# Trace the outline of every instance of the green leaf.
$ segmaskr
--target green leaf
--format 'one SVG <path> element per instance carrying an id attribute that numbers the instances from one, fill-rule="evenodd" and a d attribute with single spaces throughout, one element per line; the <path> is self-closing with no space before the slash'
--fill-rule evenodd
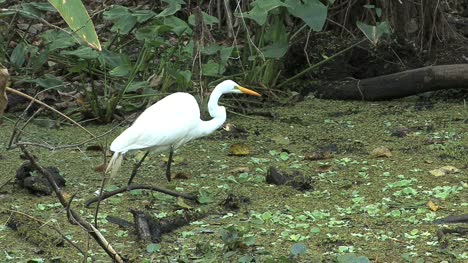
<path id="1" fill-rule="evenodd" d="M 267 58 L 271 58 L 278 59 L 284 56 L 286 53 L 289 47 L 290 46 L 286 43 L 275 43 L 262 48 L 263 55 Z"/>
<path id="2" fill-rule="evenodd" d="M 292 15 L 302 19 L 307 25 L 317 32 L 322 30 L 323 26 L 325 23 L 327 15 L 327 7 L 318 0 L 304 0 L 300 1 L 294 0 L 286 0 L 285 3 L 289 5 L 288 10 Z"/>
<path id="3" fill-rule="evenodd" d="M 22 42 L 20 42 L 14 49 L 10 57 L 10 61 L 15 68 L 19 68 L 22 67 L 26 59 L 26 55 L 28 51 L 28 46 L 26 43 Z"/>
<path id="4" fill-rule="evenodd" d="M 251 19 L 257 22 L 261 26 L 265 24 L 268 14 L 268 12 L 278 7 L 283 6 L 287 6 L 289 5 L 279 0 L 257 0 L 250 5 L 254 7 L 251 10 L 238 16 L 239 16 Z"/>
<path id="5" fill-rule="evenodd" d="M 51 88 L 56 89 L 62 87 L 63 87 L 63 81 L 54 76 L 50 74 L 46 74 L 40 78 L 36 79 L 35 82 L 40 86 L 44 88 Z"/>
<path id="6" fill-rule="evenodd" d="M 83 4 L 80 0 L 69 0 L 65 1 L 61 0 L 48 0 L 57 10 L 72 30 L 85 42 L 91 47 L 100 51 L 101 50 L 101 46 L 95 30 L 92 21 L 87 12 Z"/>
<path id="7" fill-rule="evenodd" d="M 174 14 L 181 9 L 181 4 L 184 4 L 184 1 L 172 0 L 162 0 L 165 2 L 169 4 L 162 12 L 157 15 L 157 17 L 165 17 L 170 16 Z"/>
<path id="8" fill-rule="evenodd" d="M 21 9 L 26 12 L 20 12 L 21 16 L 23 16 L 29 18 L 36 19 L 37 17 L 41 17 L 41 16 L 44 12 L 55 12 L 56 10 L 48 3 L 37 3 L 34 2 L 30 3 L 25 3 L 21 4 Z"/>
<path id="9" fill-rule="evenodd" d="M 302 255 L 305 255 L 307 251 L 307 247 L 302 243 L 296 243 L 292 245 L 291 250 L 291 254 L 294 258 L 295 257 Z"/>
<path id="10" fill-rule="evenodd" d="M 358 21 L 357 24 L 358 27 L 371 42 L 375 45 L 376 45 L 381 36 L 386 35 L 384 34 L 389 34 L 390 32 L 387 22 L 379 22 L 378 21 L 377 26 L 374 26 L 368 25 L 362 22 Z"/>
<path id="11" fill-rule="evenodd" d="M 219 23 L 219 22 L 218 18 L 215 17 L 208 14 L 203 11 L 201 11 L 202 15 L 202 18 L 205 25 L 211 26 L 215 24 Z M 193 26 L 195 26 L 195 17 L 192 13 L 192 15 L 190 15 L 188 19 L 188 23 Z"/>
<path id="12" fill-rule="evenodd" d="M 214 76 L 219 76 L 224 73 L 225 69 L 225 67 L 219 63 L 216 62 L 212 60 L 209 60 L 207 63 L 202 65 L 202 71 L 204 76 L 211 76 L 216 77 Z"/>
<path id="13" fill-rule="evenodd" d="M 49 51 L 53 51 L 57 49 L 64 49 L 72 46 L 76 44 L 77 43 L 75 39 L 71 34 L 72 33 L 67 33 L 63 31 L 57 30 L 48 30 L 41 34 L 41 37 L 46 45 Z"/>
<path id="14" fill-rule="evenodd" d="M 289 154 L 286 152 L 281 152 L 279 156 L 281 160 L 285 161 L 289 159 Z"/>
<path id="15" fill-rule="evenodd" d="M 221 61 L 223 65 L 226 65 L 228 60 L 232 54 L 234 47 L 223 47 L 221 50 Z"/>
<path id="16" fill-rule="evenodd" d="M 122 53 L 118 53 L 105 49 L 100 53 L 99 59 L 100 63 L 109 67 L 113 68 L 126 63 L 129 63 L 130 59 L 129 59 L 128 55 Z"/>
<path id="17" fill-rule="evenodd" d="M 192 75 L 192 72 L 189 70 L 185 70 L 183 71 L 179 71 L 178 74 L 179 77 L 178 80 L 181 79 L 186 83 L 189 83 L 191 79 Z"/>
<path id="18" fill-rule="evenodd" d="M 159 252 L 161 248 L 161 245 L 160 244 L 150 243 L 152 244 L 148 244 L 146 248 L 146 251 L 149 253 Z"/>
<path id="19" fill-rule="evenodd" d="M 214 43 L 214 44 L 209 45 L 202 48 L 201 53 L 205 55 L 212 55 L 217 53 L 221 48 L 222 47 L 218 45 Z"/>
<path id="20" fill-rule="evenodd" d="M 148 82 L 146 81 L 139 81 L 137 82 L 132 82 L 126 90 L 127 94 L 129 92 L 135 91 L 141 88 L 147 87 L 148 86 Z"/>
<path id="21" fill-rule="evenodd" d="M 97 52 L 89 47 L 81 47 L 81 48 L 71 51 L 64 51 L 60 52 L 61 54 L 66 55 L 71 55 L 84 59 L 94 59 L 98 57 L 99 55 Z"/>
<path id="22" fill-rule="evenodd" d="M 247 246 L 251 246 L 255 245 L 256 241 L 256 237 L 254 236 L 249 236 L 245 238 L 244 237 L 243 243 Z"/>
<path id="23" fill-rule="evenodd" d="M 133 13 L 133 15 L 137 20 L 138 23 L 142 23 L 147 21 L 152 18 L 156 16 L 156 13 L 150 10 L 135 10 Z"/>
<path id="24" fill-rule="evenodd" d="M 112 21 L 114 24 L 111 29 L 111 31 L 116 32 L 120 34 L 126 35 L 127 34 L 133 29 L 137 22 L 137 18 L 131 14 L 128 8 L 121 6 L 117 5 L 112 8 L 104 13 L 104 19 Z"/>
<path id="25" fill-rule="evenodd" d="M 192 31 L 187 23 L 181 19 L 178 18 L 174 16 L 169 16 L 164 19 L 164 24 L 169 26 L 172 28 L 172 32 L 179 36 L 183 34 L 184 32 L 188 34 L 190 34 Z"/>
<path id="26" fill-rule="evenodd" d="M 109 71 L 109 73 L 111 76 L 120 77 L 124 77 L 129 75 L 132 69 L 132 67 L 130 63 L 126 63 L 118 66 Z"/>

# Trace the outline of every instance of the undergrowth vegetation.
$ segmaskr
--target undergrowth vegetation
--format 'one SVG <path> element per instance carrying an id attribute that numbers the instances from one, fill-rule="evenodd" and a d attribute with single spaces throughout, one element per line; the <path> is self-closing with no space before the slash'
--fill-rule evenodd
<path id="1" fill-rule="evenodd" d="M 153 101 L 153 97 L 176 91 L 187 91 L 203 96 L 209 87 L 227 78 L 239 79 L 241 83 L 272 89 L 281 81 L 285 80 L 283 59 L 292 45 L 308 40 L 312 31 L 321 32 L 327 20 L 328 6 L 335 1 L 323 2 L 318 0 L 300 1 L 261 0 L 232 2 L 220 1 L 216 7 L 212 2 L 195 4 L 181 0 L 163 0 L 162 4 L 146 3 L 131 7 L 121 5 L 101 6 L 90 3 L 88 7 L 102 45 L 102 51 L 96 51 L 97 44 L 89 42 L 89 37 L 84 37 L 56 24 L 62 24 L 57 12 L 49 3 L 33 2 L 21 2 L 2 10 L 2 15 L 10 20 L 7 24 L 3 24 L 0 39 L 2 63 L 11 67 L 17 85 L 25 84 L 37 90 L 52 89 L 62 91 L 78 90 L 85 96 L 80 101 L 81 110 L 102 122 L 111 122 L 119 105 L 123 106 L 122 111 L 131 111 L 142 107 Z M 367 37 L 375 41 L 386 31 L 386 24 L 378 22 L 377 27 L 357 24 Z M 382 10 L 370 5 L 363 9 L 380 17 Z M 61 13 L 66 21 L 73 21 L 70 17 L 75 13 Z M 301 66 L 305 69 L 315 66 L 309 63 Z"/>

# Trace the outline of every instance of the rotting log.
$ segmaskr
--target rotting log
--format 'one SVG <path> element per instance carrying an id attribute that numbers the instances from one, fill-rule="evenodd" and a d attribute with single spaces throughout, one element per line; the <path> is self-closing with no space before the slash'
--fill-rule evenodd
<path id="1" fill-rule="evenodd" d="M 326 99 L 372 101 L 394 99 L 431 91 L 450 89 L 468 89 L 468 64 L 454 64 L 450 65 L 429 66 L 410 70 L 392 74 L 359 80 L 355 79 L 338 82 L 333 82 L 333 84 L 318 87 L 316 91 L 319 98 Z"/>

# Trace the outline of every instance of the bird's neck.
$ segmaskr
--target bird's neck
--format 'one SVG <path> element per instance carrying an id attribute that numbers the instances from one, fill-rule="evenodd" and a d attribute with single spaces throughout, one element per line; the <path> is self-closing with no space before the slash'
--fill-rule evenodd
<path id="1" fill-rule="evenodd" d="M 223 93 L 215 89 L 212 93 L 209 100 L 208 105 L 208 110 L 210 115 L 212 119 L 208 121 L 202 121 L 202 125 L 199 128 L 200 137 L 205 136 L 213 132 L 220 127 L 221 127 L 226 120 L 226 111 L 224 107 L 218 105 L 218 101 L 222 94 Z"/>

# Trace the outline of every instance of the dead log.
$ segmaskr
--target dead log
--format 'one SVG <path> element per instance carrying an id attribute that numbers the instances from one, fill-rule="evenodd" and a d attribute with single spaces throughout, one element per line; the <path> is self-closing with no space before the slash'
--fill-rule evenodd
<path id="1" fill-rule="evenodd" d="M 317 92 L 317 97 L 325 99 L 350 100 L 357 100 L 372 101 L 394 99 L 431 91 L 450 89 L 468 89 L 468 64 L 456 64 L 452 65 L 448 65 L 430 66 L 392 74 L 365 79 L 359 80 L 348 80 L 344 82 L 333 82 L 333 84 L 318 87 Z"/>

